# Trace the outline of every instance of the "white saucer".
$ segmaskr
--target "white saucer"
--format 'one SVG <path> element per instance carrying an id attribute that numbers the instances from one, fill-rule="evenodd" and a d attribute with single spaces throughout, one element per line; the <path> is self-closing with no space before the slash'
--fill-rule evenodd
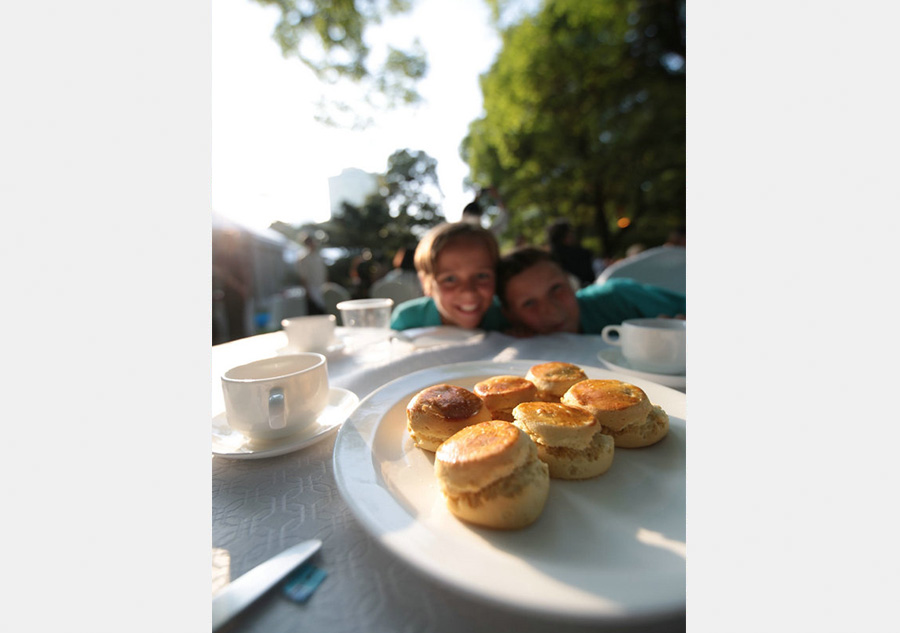
<path id="1" fill-rule="evenodd" d="M 326 356 L 329 356 L 337 353 L 341 351 L 345 348 L 345 344 L 343 341 L 339 341 L 328 346 L 322 353 Z M 275 351 L 279 355 L 287 355 L 301 353 L 304 351 L 302 350 L 294 349 L 288 345 Z"/>
<path id="2" fill-rule="evenodd" d="M 614 346 L 600 351 L 597 356 L 608 368 L 648 380 L 666 386 L 681 390 L 686 389 L 686 377 L 684 374 L 680 375 L 662 374 L 638 370 L 631 367 L 628 362 L 622 355 L 620 350 Z"/>
<path id="3" fill-rule="evenodd" d="M 222 412 L 212 418 L 212 454 L 233 459 L 256 459 L 283 455 L 312 445 L 339 428 L 357 406 L 359 399 L 355 394 L 345 389 L 331 388 L 329 394 L 329 403 L 314 423 L 292 436 L 267 442 L 255 442 L 242 434 L 231 429 L 227 423 L 226 414 Z"/>
<path id="4" fill-rule="evenodd" d="M 413 345 L 417 348 L 426 348 L 441 345 L 476 342 L 484 338 L 485 331 L 478 329 L 468 329 L 455 326 L 427 326 L 429 327 L 413 328 L 393 333 L 395 338 Z"/>

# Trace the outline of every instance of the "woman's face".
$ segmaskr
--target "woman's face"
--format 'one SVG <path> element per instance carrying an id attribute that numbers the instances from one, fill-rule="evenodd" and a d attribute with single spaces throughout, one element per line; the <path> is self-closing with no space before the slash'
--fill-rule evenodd
<path id="1" fill-rule="evenodd" d="M 579 333 L 580 313 L 575 294 L 567 275 L 558 265 L 547 261 L 542 261 L 512 278 L 506 286 L 506 315 L 512 324 L 523 326 L 536 334 L 547 334 L 555 332 Z"/>
<path id="2" fill-rule="evenodd" d="M 477 328 L 492 302 L 495 291 L 495 263 L 486 247 L 479 240 L 459 239 L 446 245 L 436 259 L 435 274 L 424 291 L 433 298 L 445 324 L 469 328 Z"/>

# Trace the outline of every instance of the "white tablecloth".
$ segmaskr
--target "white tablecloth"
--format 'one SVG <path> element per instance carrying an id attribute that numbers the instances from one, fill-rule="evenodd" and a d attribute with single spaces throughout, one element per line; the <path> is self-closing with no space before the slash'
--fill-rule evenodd
<path id="1" fill-rule="evenodd" d="M 332 456 L 334 433 L 317 444 L 288 455 L 256 460 L 212 459 L 213 590 L 295 543 L 312 538 L 322 539 L 324 546 L 313 562 L 329 574 L 308 603 L 300 606 L 276 594 L 266 596 L 234 621 L 232 630 L 274 633 L 303 630 L 334 633 L 367 631 L 390 632 L 566 632 L 606 630 L 629 631 L 682 631 L 686 627 L 683 617 L 672 621 L 635 624 L 608 629 L 568 622 L 548 621 L 464 597 L 412 569 L 385 550 L 364 531 L 339 494 L 333 473 Z M 460 342 L 421 349 L 412 344 L 395 340 L 381 358 L 361 361 L 359 357 L 338 353 L 328 356 L 330 384 L 355 392 L 361 399 L 382 385 L 420 369 L 464 361 L 555 360 L 602 368 L 596 353 L 606 345 L 596 336 L 562 334 L 521 340 L 494 332 L 468 337 Z M 273 355 L 287 343 L 283 333 L 277 332 L 213 347 L 212 413 L 223 410 L 218 376 L 228 367 Z"/>

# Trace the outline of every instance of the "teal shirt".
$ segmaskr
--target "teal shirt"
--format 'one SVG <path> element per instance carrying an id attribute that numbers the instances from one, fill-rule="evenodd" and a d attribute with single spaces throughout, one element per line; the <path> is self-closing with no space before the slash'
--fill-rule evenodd
<path id="1" fill-rule="evenodd" d="M 626 319 L 641 318 L 654 318 L 663 315 L 673 317 L 679 314 L 686 315 L 686 295 L 654 286 L 639 283 L 629 279 L 622 278 L 609 280 L 602 284 L 594 284 L 576 291 L 576 298 L 579 304 L 581 333 L 600 334 L 602 329 L 607 325 L 619 324 Z"/>
<path id="2" fill-rule="evenodd" d="M 442 325 L 441 316 L 432 297 L 421 297 L 400 303 L 392 313 L 390 327 L 395 330 L 404 330 L 413 328 L 435 326 Z M 503 315 L 499 300 L 495 296 L 492 304 L 486 312 L 478 327 L 485 330 L 503 330 L 509 328 L 509 323 Z"/>

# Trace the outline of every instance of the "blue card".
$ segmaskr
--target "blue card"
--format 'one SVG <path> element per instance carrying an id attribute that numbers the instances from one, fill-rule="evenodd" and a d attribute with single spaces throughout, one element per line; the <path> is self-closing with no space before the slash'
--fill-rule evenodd
<path id="1" fill-rule="evenodd" d="M 315 591 L 328 574 L 311 563 L 306 563 L 291 575 L 284 584 L 282 591 L 284 595 L 293 601 L 300 603 L 305 603 Z"/>

